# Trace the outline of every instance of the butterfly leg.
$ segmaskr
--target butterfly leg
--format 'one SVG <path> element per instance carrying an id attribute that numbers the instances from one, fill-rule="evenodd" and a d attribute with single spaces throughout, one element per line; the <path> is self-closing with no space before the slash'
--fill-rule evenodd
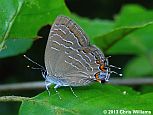
<path id="1" fill-rule="evenodd" d="M 70 87 L 69 85 L 70 89 L 75 97 L 78 97 L 74 92 L 71 86 Z"/>
<path id="2" fill-rule="evenodd" d="M 50 96 L 49 86 L 51 85 L 51 81 L 50 83 L 49 81 L 45 80 L 45 86 L 49 96 Z"/>
<path id="3" fill-rule="evenodd" d="M 57 88 L 59 88 L 61 86 L 57 84 L 57 86 L 56 84 L 54 88 L 55 90 L 55 91 L 58 95 L 60 99 L 62 99 L 58 91 L 57 92 Z"/>

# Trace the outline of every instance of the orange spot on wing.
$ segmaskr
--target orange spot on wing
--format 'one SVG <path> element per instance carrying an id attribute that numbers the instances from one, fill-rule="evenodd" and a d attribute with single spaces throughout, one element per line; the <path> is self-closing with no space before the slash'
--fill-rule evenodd
<path id="1" fill-rule="evenodd" d="M 105 71 L 103 72 L 107 71 L 104 69 L 105 65 L 103 64 L 101 65 L 99 66 L 101 67 L 99 67 L 101 71 Z"/>
<path id="2" fill-rule="evenodd" d="M 98 71 L 95 75 L 96 81 L 101 82 L 101 78 L 100 80 L 98 75 L 101 73 L 99 72 Z"/>

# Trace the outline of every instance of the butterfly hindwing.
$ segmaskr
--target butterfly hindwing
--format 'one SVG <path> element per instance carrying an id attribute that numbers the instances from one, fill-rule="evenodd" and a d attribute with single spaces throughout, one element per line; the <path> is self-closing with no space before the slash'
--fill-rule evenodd
<path id="1" fill-rule="evenodd" d="M 97 48 L 94 46 L 90 45 L 89 40 L 85 33 L 84 32 L 77 24 L 67 17 L 63 16 L 58 16 L 51 28 L 48 40 L 46 47 L 45 56 L 45 64 L 47 71 L 50 76 L 50 77 L 54 75 L 55 76 L 59 78 L 57 79 L 62 79 L 71 85 L 71 84 L 78 85 L 88 84 L 94 80 L 94 75 L 98 70 L 99 72 L 98 66 L 95 62 L 97 58 L 104 57 L 103 53 Z"/>

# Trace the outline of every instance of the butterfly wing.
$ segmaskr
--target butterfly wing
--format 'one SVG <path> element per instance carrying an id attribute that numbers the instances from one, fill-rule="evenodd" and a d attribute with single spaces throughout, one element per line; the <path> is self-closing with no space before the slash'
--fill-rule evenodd
<path id="1" fill-rule="evenodd" d="M 95 79 L 94 75 L 98 70 L 99 72 L 98 66 L 95 62 L 97 58 L 104 57 L 103 53 L 97 48 L 95 46 L 91 45 L 90 44 L 88 38 L 83 31 L 77 24 L 67 17 L 63 16 L 58 16 L 51 28 L 45 52 L 45 64 L 47 71 L 50 76 L 50 77 L 55 76 L 60 80 L 60 79 L 65 81 L 66 83 L 67 84 L 72 86 L 85 85 L 90 83 Z"/>

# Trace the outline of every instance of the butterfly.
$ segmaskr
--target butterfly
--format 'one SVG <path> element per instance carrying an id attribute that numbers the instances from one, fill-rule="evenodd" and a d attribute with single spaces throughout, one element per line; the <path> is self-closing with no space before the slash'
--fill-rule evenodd
<path id="1" fill-rule="evenodd" d="M 111 65 L 109 65 L 108 58 L 110 57 L 105 57 L 103 53 L 99 48 L 94 45 L 91 45 L 88 37 L 80 26 L 78 25 L 73 21 L 69 18 L 65 16 L 58 16 L 52 26 L 49 35 L 45 51 L 44 62 L 45 60 L 45 68 L 41 66 L 43 69 L 42 74 L 45 80 L 45 84 L 46 88 L 50 95 L 50 93 L 48 88 L 51 84 L 55 84 L 54 90 L 58 93 L 56 89 L 62 86 L 69 86 L 74 95 L 76 96 L 73 90 L 72 91 L 72 87 L 81 86 L 85 86 L 92 83 L 96 81 L 100 83 L 103 83 L 109 80 L 111 72 L 112 73 L 114 73 L 119 74 L 114 71 L 111 71 L 111 67 L 119 68 L 115 66 Z"/>

